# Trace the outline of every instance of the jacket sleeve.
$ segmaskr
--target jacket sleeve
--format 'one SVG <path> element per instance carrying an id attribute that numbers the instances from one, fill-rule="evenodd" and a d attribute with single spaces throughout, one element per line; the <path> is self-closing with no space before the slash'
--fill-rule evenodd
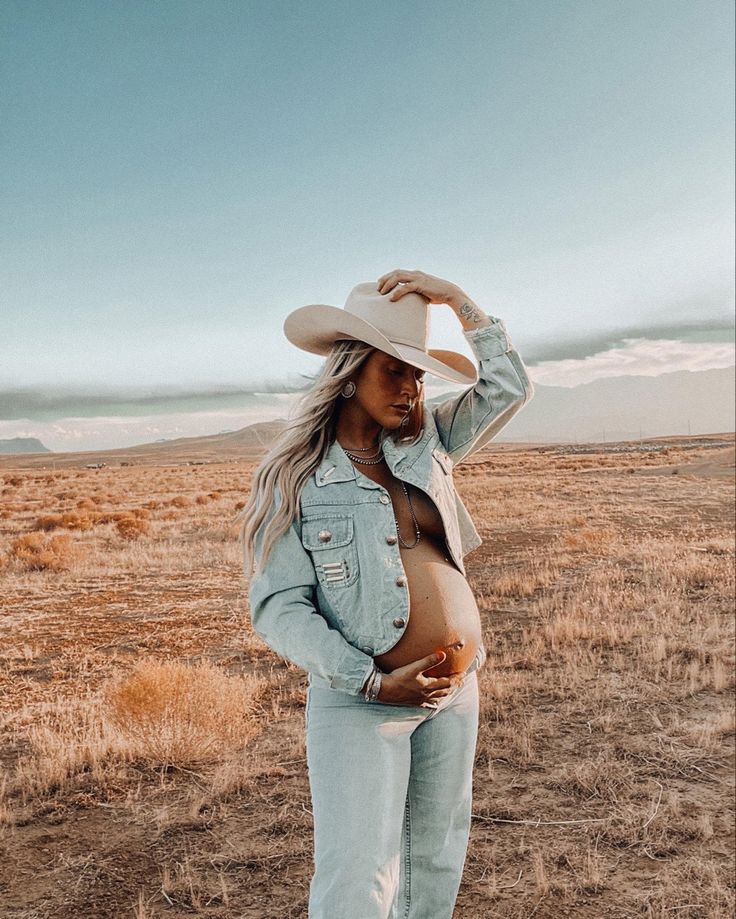
<path id="1" fill-rule="evenodd" d="M 462 331 L 479 363 L 479 379 L 474 386 L 448 399 L 438 397 L 426 403 L 435 423 L 441 442 L 455 464 L 465 459 L 489 442 L 533 396 L 534 388 L 519 353 L 514 349 L 502 320 L 492 317 L 490 326 Z"/>
<path id="2" fill-rule="evenodd" d="M 250 616 L 253 629 L 272 650 L 308 672 L 312 672 L 327 680 L 332 688 L 358 695 L 374 664 L 373 658 L 347 642 L 339 631 L 331 627 L 315 606 L 314 598 L 317 582 L 313 564 L 301 541 L 297 524 L 295 520 L 290 527 L 275 543 L 265 565 L 261 567 L 261 552 L 264 524 L 258 532 L 255 552 L 256 568 L 249 585 Z"/>

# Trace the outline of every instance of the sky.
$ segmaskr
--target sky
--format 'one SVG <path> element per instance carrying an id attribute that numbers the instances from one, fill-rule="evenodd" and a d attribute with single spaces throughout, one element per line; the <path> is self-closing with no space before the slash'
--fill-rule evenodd
<path id="1" fill-rule="evenodd" d="M 0 13 L 0 437 L 46 436 L 52 449 L 83 449 L 94 442 L 73 419 L 98 418 L 95 447 L 120 445 L 120 417 L 139 419 L 126 436 L 134 443 L 151 417 L 179 412 L 206 415 L 201 399 L 226 400 L 296 384 L 319 367 L 321 359 L 293 348 L 281 333 L 287 313 L 310 302 L 342 306 L 352 286 L 398 268 L 419 269 L 457 284 L 488 313 L 502 318 L 535 383 L 572 387 L 602 376 L 710 369 L 734 364 L 734 7 L 730 0 L 496 0 L 328 2 L 141 0 L 1 0 Z M 433 305 L 430 345 L 471 353 L 448 306 Z"/>

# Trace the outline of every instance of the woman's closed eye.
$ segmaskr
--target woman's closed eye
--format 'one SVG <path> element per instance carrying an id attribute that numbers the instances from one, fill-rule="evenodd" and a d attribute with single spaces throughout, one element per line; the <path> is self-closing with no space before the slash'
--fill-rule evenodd
<path id="1" fill-rule="evenodd" d="M 424 382 L 425 373 L 420 373 L 415 375 L 416 382 L 420 384 Z M 389 371 L 391 375 L 400 377 L 404 375 L 403 371 L 394 369 Z"/>

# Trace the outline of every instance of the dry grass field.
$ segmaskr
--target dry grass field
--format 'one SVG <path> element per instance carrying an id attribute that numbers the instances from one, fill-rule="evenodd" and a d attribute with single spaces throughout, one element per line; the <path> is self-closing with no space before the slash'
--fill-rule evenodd
<path id="1" fill-rule="evenodd" d="M 71 453 L 53 469 L 41 467 L 58 457 L 2 458 L 0 472 L 0 913 L 4 919 L 107 919 L 193 916 L 274 919 L 305 917 L 311 865 L 311 816 L 303 734 L 306 675 L 271 652 L 250 630 L 234 518 L 248 491 L 252 464 L 234 456 L 194 465 L 160 451 L 153 457 L 91 469 Z M 650 919 L 726 919 L 734 911 L 734 436 L 722 435 L 613 445 L 494 447 L 456 470 L 456 482 L 485 540 L 466 560 L 481 611 L 488 661 L 479 676 L 481 702 L 472 832 L 456 918 L 646 917 Z"/>

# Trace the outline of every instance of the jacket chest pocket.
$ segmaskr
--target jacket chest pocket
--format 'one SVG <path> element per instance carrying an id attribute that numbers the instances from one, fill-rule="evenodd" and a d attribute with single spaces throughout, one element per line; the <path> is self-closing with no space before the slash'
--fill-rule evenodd
<path id="1" fill-rule="evenodd" d="M 302 522 L 302 545 L 310 553 L 319 582 L 325 590 L 338 590 L 354 583 L 359 576 L 358 555 L 354 537 L 354 522 L 352 516 L 328 515 L 305 517 Z"/>

